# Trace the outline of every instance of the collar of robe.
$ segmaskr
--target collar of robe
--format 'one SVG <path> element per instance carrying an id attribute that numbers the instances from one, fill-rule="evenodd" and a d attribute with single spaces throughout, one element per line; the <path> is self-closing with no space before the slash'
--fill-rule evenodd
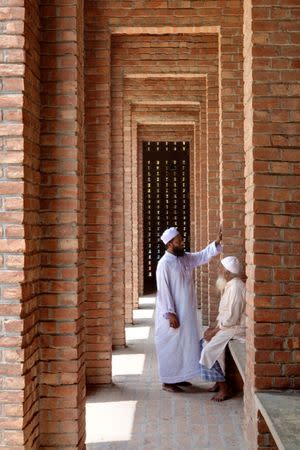
<path id="1" fill-rule="evenodd" d="M 177 256 L 172 253 L 168 251 L 165 252 L 165 253 L 167 257 L 173 258 L 177 258 Z"/>
<path id="2" fill-rule="evenodd" d="M 165 255 L 171 259 L 178 259 L 182 260 L 185 255 L 185 254 L 181 256 L 178 256 L 166 250 Z"/>
<path id="3" fill-rule="evenodd" d="M 233 278 L 227 282 L 227 285 L 226 283 L 225 289 L 230 286 L 231 286 L 232 283 L 233 285 L 234 280 L 237 280 L 235 279 L 240 280 L 242 280 L 238 277 L 235 277 Z"/>

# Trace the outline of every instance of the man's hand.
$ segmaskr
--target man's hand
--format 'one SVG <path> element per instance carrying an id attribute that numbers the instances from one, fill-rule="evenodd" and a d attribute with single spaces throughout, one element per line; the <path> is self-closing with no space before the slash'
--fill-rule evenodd
<path id="1" fill-rule="evenodd" d="M 220 244 L 222 240 L 222 227 L 220 227 L 218 236 L 216 240 L 215 241 L 216 246 L 220 245 Z"/>
<path id="2" fill-rule="evenodd" d="M 168 316 L 170 327 L 175 328 L 173 329 L 179 328 L 180 324 L 179 325 L 179 321 L 176 315 L 172 313 L 169 313 L 169 316 Z"/>
<path id="3" fill-rule="evenodd" d="M 219 328 L 217 327 L 213 328 L 209 328 L 205 331 L 203 336 L 206 341 L 208 342 L 216 335 L 219 330 Z"/>

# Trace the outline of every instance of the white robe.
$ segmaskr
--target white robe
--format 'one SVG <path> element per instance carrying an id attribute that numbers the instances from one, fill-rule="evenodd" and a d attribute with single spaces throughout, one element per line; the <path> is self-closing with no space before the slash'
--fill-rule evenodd
<path id="1" fill-rule="evenodd" d="M 236 339 L 245 341 L 246 325 L 245 306 L 246 308 L 246 290 L 245 285 L 240 278 L 235 277 L 226 284 L 219 306 L 219 313 L 217 319 L 217 323 L 220 330 L 209 342 L 204 341 L 204 347 L 201 354 L 200 363 L 210 369 L 214 364 L 217 360 L 225 374 L 225 348 L 230 339 Z"/>
<path id="2" fill-rule="evenodd" d="M 207 246 L 204 250 L 196 253 L 185 253 L 183 257 L 178 257 L 167 251 L 158 263 L 156 275 L 157 281 L 157 294 L 155 318 L 155 342 L 158 361 L 160 381 L 163 383 L 175 383 L 187 380 L 199 375 L 199 360 L 200 356 L 199 341 L 199 335 L 197 317 L 197 304 L 193 279 L 193 269 L 198 266 L 206 263 L 220 252 L 221 246 L 216 247 L 214 242 Z M 169 320 L 163 316 L 169 312 L 176 314 L 180 324 L 179 328 L 175 329 L 170 327 Z"/>

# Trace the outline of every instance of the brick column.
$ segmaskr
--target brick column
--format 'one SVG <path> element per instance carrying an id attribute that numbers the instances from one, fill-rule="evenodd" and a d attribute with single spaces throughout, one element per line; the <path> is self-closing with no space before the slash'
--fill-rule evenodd
<path id="1" fill-rule="evenodd" d="M 219 201 L 218 205 L 220 214 L 216 215 L 214 230 L 217 234 L 219 222 L 223 224 L 223 250 L 224 256 L 237 255 L 243 264 L 245 251 L 244 246 L 244 165 L 243 142 L 243 78 L 242 65 L 243 57 L 242 53 L 243 33 L 243 2 L 228 1 L 224 2 L 220 23 L 219 48 L 219 133 L 220 137 L 219 148 L 219 155 L 220 170 L 215 174 L 220 177 L 218 186 Z M 219 293 L 215 292 L 210 305 L 210 320 L 214 320 L 218 311 Z M 214 266 L 212 273 L 216 275 L 218 258 L 213 260 Z"/>
<path id="2" fill-rule="evenodd" d="M 299 389 L 299 328 L 296 322 L 299 306 L 300 285 L 299 280 L 299 162 L 300 158 L 299 137 L 299 75 L 297 71 L 299 50 L 299 24 L 296 20 L 299 15 L 299 2 L 278 0 L 269 1 L 247 0 L 245 4 L 244 27 L 245 135 L 246 167 L 246 221 L 248 334 L 247 339 L 247 371 L 245 391 L 245 410 L 249 448 L 254 449 L 267 447 L 265 423 L 257 422 L 257 413 L 254 401 L 254 392 L 258 389 Z"/>
<path id="3" fill-rule="evenodd" d="M 243 1 L 237 2 L 229 1 L 224 8 L 221 18 L 220 45 L 219 53 L 220 59 L 220 76 L 219 80 L 220 100 L 220 162 L 221 166 L 220 173 L 220 202 L 221 220 L 223 224 L 223 251 L 225 256 L 236 255 L 244 264 L 245 250 L 244 237 L 245 231 L 244 216 L 245 204 L 244 193 L 245 189 L 243 139 L 244 132 L 243 127 Z"/>
<path id="4" fill-rule="evenodd" d="M 39 244 L 38 208 L 39 182 L 39 58 L 38 28 L 39 23 L 37 2 L 33 0 L 25 2 L 17 2 L 17 7 L 1 7 L 0 72 L 1 105 L 0 196 L 0 286 L 0 448 L 35 448 L 38 443 L 38 379 L 37 375 L 39 338 L 37 324 L 38 318 Z"/>
<path id="5" fill-rule="evenodd" d="M 85 115 L 86 169 L 85 185 L 86 197 L 86 269 L 87 299 L 85 308 L 86 314 L 86 337 L 88 342 L 86 355 L 87 375 L 88 384 L 107 383 L 111 381 L 112 323 L 112 213 L 111 190 L 111 155 L 110 138 L 111 134 L 110 125 L 110 34 L 102 17 L 102 3 L 85 1 Z"/>
<path id="6" fill-rule="evenodd" d="M 84 448 L 85 373 L 84 352 L 84 330 L 83 307 L 84 295 L 83 248 L 83 222 L 84 218 L 83 187 L 83 2 L 73 0 L 53 5 L 53 2 L 42 2 L 41 9 L 41 104 L 41 209 L 42 237 L 41 241 L 42 263 L 40 290 L 40 322 L 39 326 L 40 340 L 40 447 L 55 448 Z"/>
<path id="7" fill-rule="evenodd" d="M 195 212 L 196 220 L 199 224 L 198 230 L 198 247 L 194 249 L 198 251 L 206 247 L 208 240 L 207 218 L 208 208 L 208 197 L 207 193 L 208 185 L 207 181 L 208 163 L 208 107 L 207 76 L 205 79 L 205 85 L 204 100 L 201 106 L 200 115 L 201 119 L 200 132 L 200 142 L 195 149 L 198 150 L 198 161 L 200 175 L 198 192 L 195 192 L 196 198 L 199 196 L 199 200 L 197 203 L 197 207 Z M 209 308 L 208 295 L 208 265 L 203 265 L 197 269 L 197 280 L 199 271 L 200 273 L 199 287 L 196 294 L 200 293 L 201 305 L 202 321 L 203 325 L 208 325 L 208 312 Z"/>
<path id="8" fill-rule="evenodd" d="M 24 212 L 27 217 L 25 224 L 26 254 L 25 259 L 25 282 L 22 286 L 24 327 L 23 332 L 24 366 L 23 370 L 25 381 L 23 413 L 24 417 L 24 438 L 25 448 L 39 448 L 39 417 L 37 413 L 39 406 L 39 384 L 38 369 L 40 340 L 38 326 L 39 317 L 38 304 L 40 269 L 41 260 L 40 255 L 40 225 L 39 210 L 40 180 L 39 165 L 40 149 L 39 145 L 40 139 L 40 71 L 39 66 L 40 62 L 39 29 L 40 22 L 39 17 L 39 6 L 37 1 L 33 0 L 25 2 L 25 29 L 26 67 L 24 81 L 25 90 L 23 116 L 24 130 L 24 148 L 25 152 L 24 165 L 24 178 L 26 186 L 24 192 Z"/>
<path id="9" fill-rule="evenodd" d="M 207 116 L 208 130 L 207 165 L 207 174 L 206 178 L 207 184 L 207 232 L 208 242 L 214 241 L 217 237 L 220 225 L 220 176 L 219 153 L 219 123 L 220 118 L 218 112 L 218 99 L 219 95 L 218 88 L 218 78 L 217 73 L 208 77 L 207 88 L 208 112 Z M 213 324 L 218 310 L 219 297 L 215 287 L 216 276 L 217 272 L 218 258 L 216 257 L 211 260 L 208 264 L 208 289 L 207 293 L 208 301 L 208 324 Z M 216 54 L 218 47 L 217 36 L 215 37 Z M 208 108 L 214 103 L 215 108 Z M 216 73 L 218 69 L 217 62 L 216 62 Z M 206 320 L 204 320 L 203 324 L 206 324 Z"/>

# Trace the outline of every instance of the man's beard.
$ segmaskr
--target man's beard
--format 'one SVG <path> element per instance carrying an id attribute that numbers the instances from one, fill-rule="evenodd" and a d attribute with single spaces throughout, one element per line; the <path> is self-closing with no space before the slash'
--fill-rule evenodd
<path id="1" fill-rule="evenodd" d="M 219 275 L 216 281 L 216 287 L 222 294 L 225 288 L 227 283 L 226 279 L 222 276 Z"/>
<path id="2" fill-rule="evenodd" d="M 184 256 L 185 252 L 185 250 L 183 248 L 175 247 L 174 246 L 173 251 L 174 255 L 178 257 L 180 257 Z"/>

